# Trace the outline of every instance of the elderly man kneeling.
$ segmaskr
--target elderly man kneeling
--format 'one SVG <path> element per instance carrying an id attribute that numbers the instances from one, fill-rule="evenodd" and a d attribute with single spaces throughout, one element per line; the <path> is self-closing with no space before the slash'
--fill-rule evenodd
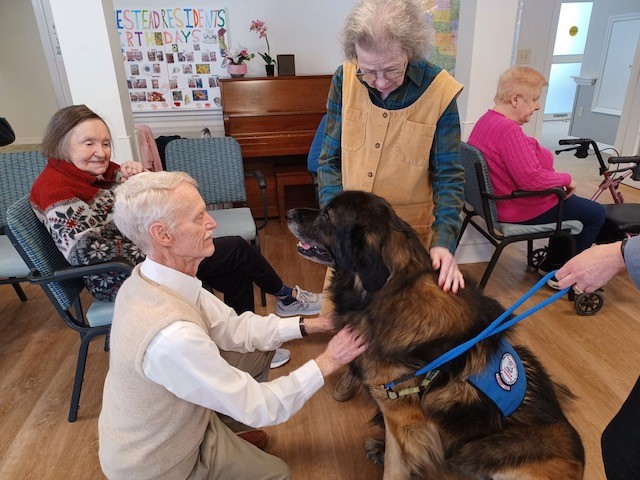
<path id="1" fill-rule="evenodd" d="M 240 316 L 204 288 L 195 275 L 200 262 L 215 251 L 212 235 L 217 223 L 207 212 L 194 180 L 180 171 L 137 174 L 116 189 L 114 216 L 116 226 L 146 254 L 146 259 L 135 268 L 118 293 L 112 327 L 110 364 L 104 387 L 102 411 L 99 420 L 99 452 L 102 469 L 109 479 L 205 479 L 221 478 L 285 479 L 290 477 L 289 469 L 282 460 L 260 450 L 236 435 L 218 417 L 218 412 L 255 428 L 287 421 L 323 385 L 325 377 L 351 361 L 366 349 L 366 343 L 354 332 L 343 329 L 332 338 L 325 351 L 288 375 L 263 384 L 257 380 L 266 380 L 273 351 L 283 343 L 310 333 L 332 331 L 331 318 L 280 318 L 274 315 L 263 317 L 247 311 Z"/>

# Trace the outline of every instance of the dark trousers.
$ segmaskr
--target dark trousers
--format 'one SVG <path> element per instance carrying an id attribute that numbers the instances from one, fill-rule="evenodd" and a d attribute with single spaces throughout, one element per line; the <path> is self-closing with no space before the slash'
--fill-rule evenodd
<path id="1" fill-rule="evenodd" d="M 606 212 L 603 206 L 597 202 L 574 195 L 564 201 L 563 220 L 578 220 L 584 225 L 581 232 L 575 236 L 577 251 L 579 253 L 588 248 L 594 243 L 604 223 L 606 216 Z M 570 247 L 565 238 L 552 238 L 549 242 L 549 251 L 544 263 L 544 269 L 551 270 L 559 268 L 570 258 Z M 556 206 L 539 216 L 527 221 L 519 223 L 526 224 L 535 224 L 554 223 L 557 217 L 558 207 Z"/>
<path id="2" fill-rule="evenodd" d="M 608 480 L 625 480 L 640 479 L 640 377 L 628 397 L 619 411 L 611 421 L 603 433 L 601 439 L 602 453 L 606 476 Z"/>
<path id="3" fill-rule="evenodd" d="M 268 294 L 274 295 L 279 292 L 283 284 L 282 280 L 264 257 L 252 246 L 242 238 L 237 237 L 224 237 L 214 239 L 215 250 L 213 255 L 204 259 L 200 264 L 196 275 L 205 285 L 223 294 L 225 303 L 231 307 L 238 313 L 249 311 L 255 311 L 253 285 L 254 283 Z"/>

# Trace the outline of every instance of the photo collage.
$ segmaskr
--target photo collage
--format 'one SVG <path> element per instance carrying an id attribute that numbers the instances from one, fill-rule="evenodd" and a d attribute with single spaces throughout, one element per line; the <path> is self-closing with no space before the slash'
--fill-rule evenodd
<path id="1" fill-rule="evenodd" d="M 149 29 L 145 30 L 140 27 L 139 22 L 127 22 L 117 17 L 128 87 L 133 110 L 206 109 L 221 109 L 220 90 L 218 83 L 219 76 L 227 72 L 221 67 L 227 43 L 226 37 L 227 31 L 224 27 L 214 28 L 189 28 L 196 23 L 185 21 L 181 29 L 166 30 L 160 29 L 152 30 L 152 21 L 145 24 Z M 218 27 L 214 23 L 210 27 Z"/>

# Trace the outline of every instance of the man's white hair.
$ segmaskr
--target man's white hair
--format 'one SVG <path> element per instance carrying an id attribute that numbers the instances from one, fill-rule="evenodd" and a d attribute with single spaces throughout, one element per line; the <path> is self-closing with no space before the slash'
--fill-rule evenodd
<path id="1" fill-rule="evenodd" d="M 143 172 L 133 176 L 115 189 L 114 220 L 118 230 L 136 244 L 145 255 L 149 254 L 152 245 L 149 230 L 152 224 L 159 221 L 165 221 L 171 228 L 176 222 L 176 212 L 184 206 L 179 204 L 172 194 L 181 184 L 188 184 L 197 188 L 197 182 L 185 172 Z"/>

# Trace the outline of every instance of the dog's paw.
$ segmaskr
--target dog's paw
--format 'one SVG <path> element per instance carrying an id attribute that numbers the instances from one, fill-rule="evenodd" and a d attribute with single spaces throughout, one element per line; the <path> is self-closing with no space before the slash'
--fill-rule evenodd
<path id="1" fill-rule="evenodd" d="M 385 443 L 383 440 L 371 438 L 368 438 L 365 442 L 365 453 L 368 458 L 374 463 L 380 465 L 384 465 L 384 459 Z"/>

